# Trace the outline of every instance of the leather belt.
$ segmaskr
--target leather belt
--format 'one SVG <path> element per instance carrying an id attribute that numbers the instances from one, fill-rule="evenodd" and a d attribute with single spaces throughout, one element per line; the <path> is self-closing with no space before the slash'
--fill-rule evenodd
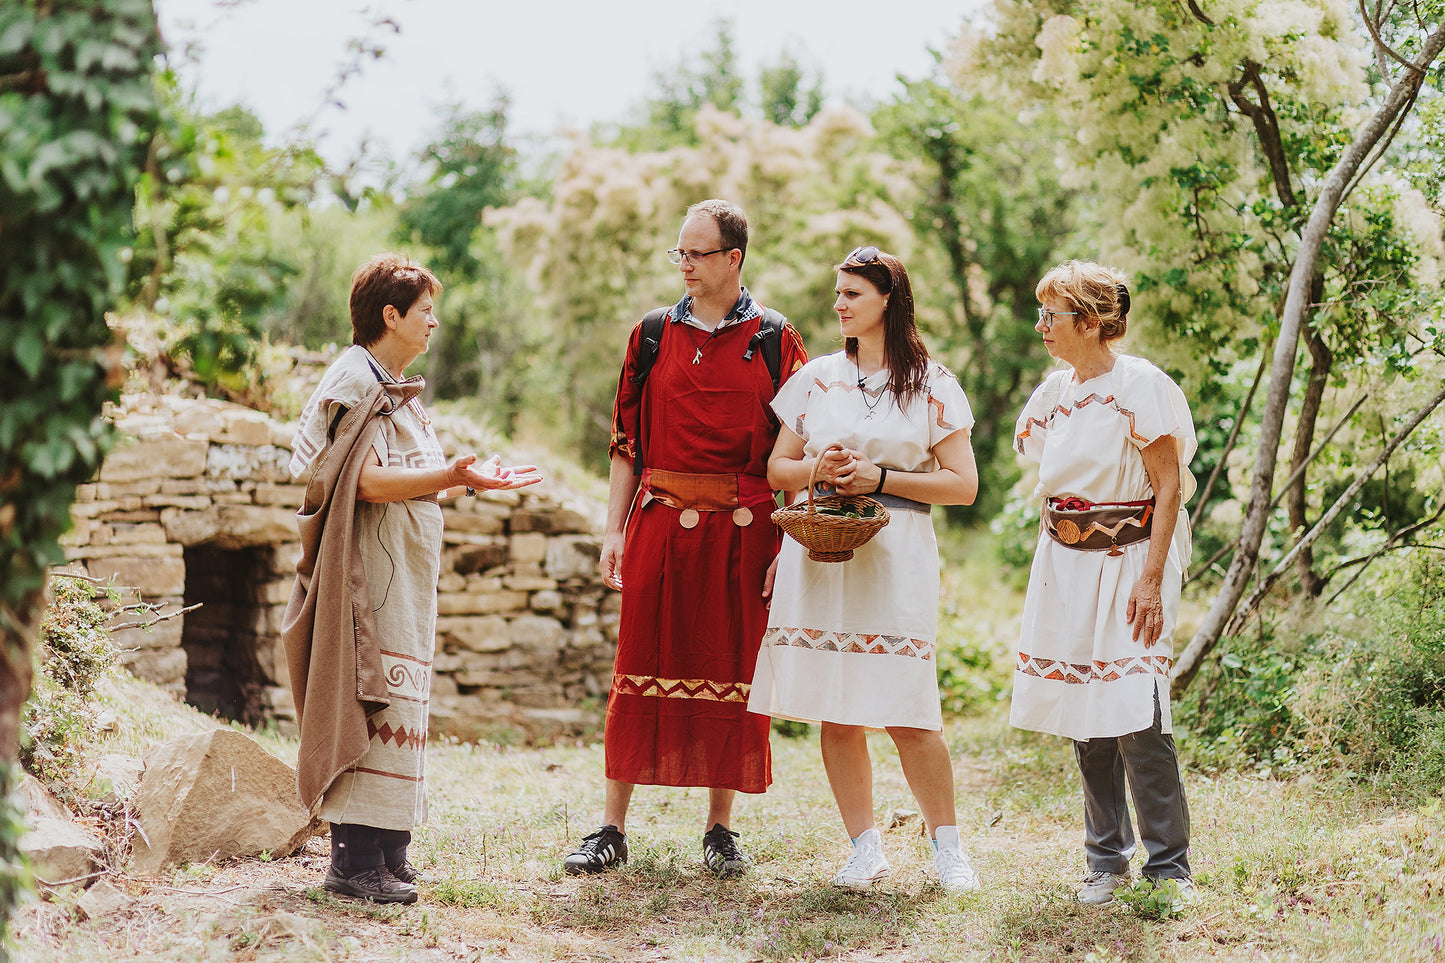
<path id="1" fill-rule="evenodd" d="M 1050 499 L 1043 501 L 1043 523 L 1047 532 L 1056 542 L 1069 548 L 1084 551 L 1107 551 L 1110 556 L 1122 555 L 1121 546 L 1148 539 L 1151 535 L 1155 501 L 1120 503 L 1090 503 L 1077 498 L 1065 499 Z"/>

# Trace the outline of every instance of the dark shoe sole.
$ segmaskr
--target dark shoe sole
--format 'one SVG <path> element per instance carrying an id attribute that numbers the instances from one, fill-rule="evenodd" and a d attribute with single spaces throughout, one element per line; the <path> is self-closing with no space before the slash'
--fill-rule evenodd
<path id="1" fill-rule="evenodd" d="M 323 887 L 326 891 L 347 897 L 385 904 L 398 904 L 409 905 L 417 902 L 418 894 L 414 891 L 408 894 L 386 894 L 368 890 L 352 885 L 349 880 L 328 877 L 323 883 Z"/>

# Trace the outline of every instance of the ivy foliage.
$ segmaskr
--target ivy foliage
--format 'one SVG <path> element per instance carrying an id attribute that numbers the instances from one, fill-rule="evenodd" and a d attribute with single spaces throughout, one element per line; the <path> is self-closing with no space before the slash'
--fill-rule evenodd
<path id="1" fill-rule="evenodd" d="M 121 350 L 104 318 L 125 281 L 134 194 L 157 118 L 151 72 L 159 41 L 150 0 L 39 3 L 32 0 L 0 7 L 0 210 L 6 212 L 0 234 L 0 491 L 5 498 L 0 530 L 0 618 L 29 623 L 49 566 L 63 559 L 57 538 L 66 528 L 75 485 L 92 476 L 112 438 L 100 411 L 119 383 Z"/>
<path id="2" fill-rule="evenodd" d="M 47 567 L 63 559 L 58 539 L 67 527 L 75 486 L 93 476 L 114 435 L 101 418 L 103 405 L 121 382 L 123 349 L 104 319 L 125 282 L 135 190 L 157 121 L 152 66 L 160 44 L 151 0 L 11 0 L 0 7 L 0 305 L 0 660 L 0 783 L 8 785 L 17 742 L 19 712 L 31 679 L 29 641 L 41 610 Z M 0 941 L 24 884 L 14 856 L 19 825 L 8 803 L 0 803 Z"/>

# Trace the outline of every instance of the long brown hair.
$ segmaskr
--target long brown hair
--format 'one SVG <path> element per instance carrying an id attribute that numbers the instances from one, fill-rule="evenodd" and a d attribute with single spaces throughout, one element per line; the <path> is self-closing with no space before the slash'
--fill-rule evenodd
<path id="1" fill-rule="evenodd" d="M 874 248 L 864 247 L 856 249 L 834 269 L 863 278 L 888 297 L 884 312 L 884 362 L 890 373 L 888 386 L 902 409 L 916 396 L 926 391 L 929 354 L 917 330 L 910 281 L 905 267 L 897 257 Z M 856 338 L 846 338 L 844 351 L 856 362 L 858 345 Z"/>

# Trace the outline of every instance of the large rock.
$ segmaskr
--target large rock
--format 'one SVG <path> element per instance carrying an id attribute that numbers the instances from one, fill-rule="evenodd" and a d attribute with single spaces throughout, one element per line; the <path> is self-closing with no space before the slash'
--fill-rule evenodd
<path id="1" fill-rule="evenodd" d="M 85 919 L 96 919 L 128 909 L 135 902 L 130 896 L 107 880 L 100 880 L 88 889 L 78 902 L 77 907 Z"/>
<path id="2" fill-rule="evenodd" d="M 105 847 L 101 840 L 90 832 L 67 820 L 44 817 L 26 819 L 26 828 L 20 839 L 19 848 L 32 863 L 36 877 L 43 883 L 54 884 L 70 881 L 83 881 L 105 863 Z"/>
<path id="3" fill-rule="evenodd" d="M 141 831 L 133 839 L 132 871 L 151 875 L 166 866 L 207 859 L 258 855 L 266 851 L 277 857 L 293 854 L 313 833 L 313 823 L 297 801 L 294 770 L 240 732 L 225 728 L 169 741 L 146 754 L 146 767 L 136 801 Z"/>

